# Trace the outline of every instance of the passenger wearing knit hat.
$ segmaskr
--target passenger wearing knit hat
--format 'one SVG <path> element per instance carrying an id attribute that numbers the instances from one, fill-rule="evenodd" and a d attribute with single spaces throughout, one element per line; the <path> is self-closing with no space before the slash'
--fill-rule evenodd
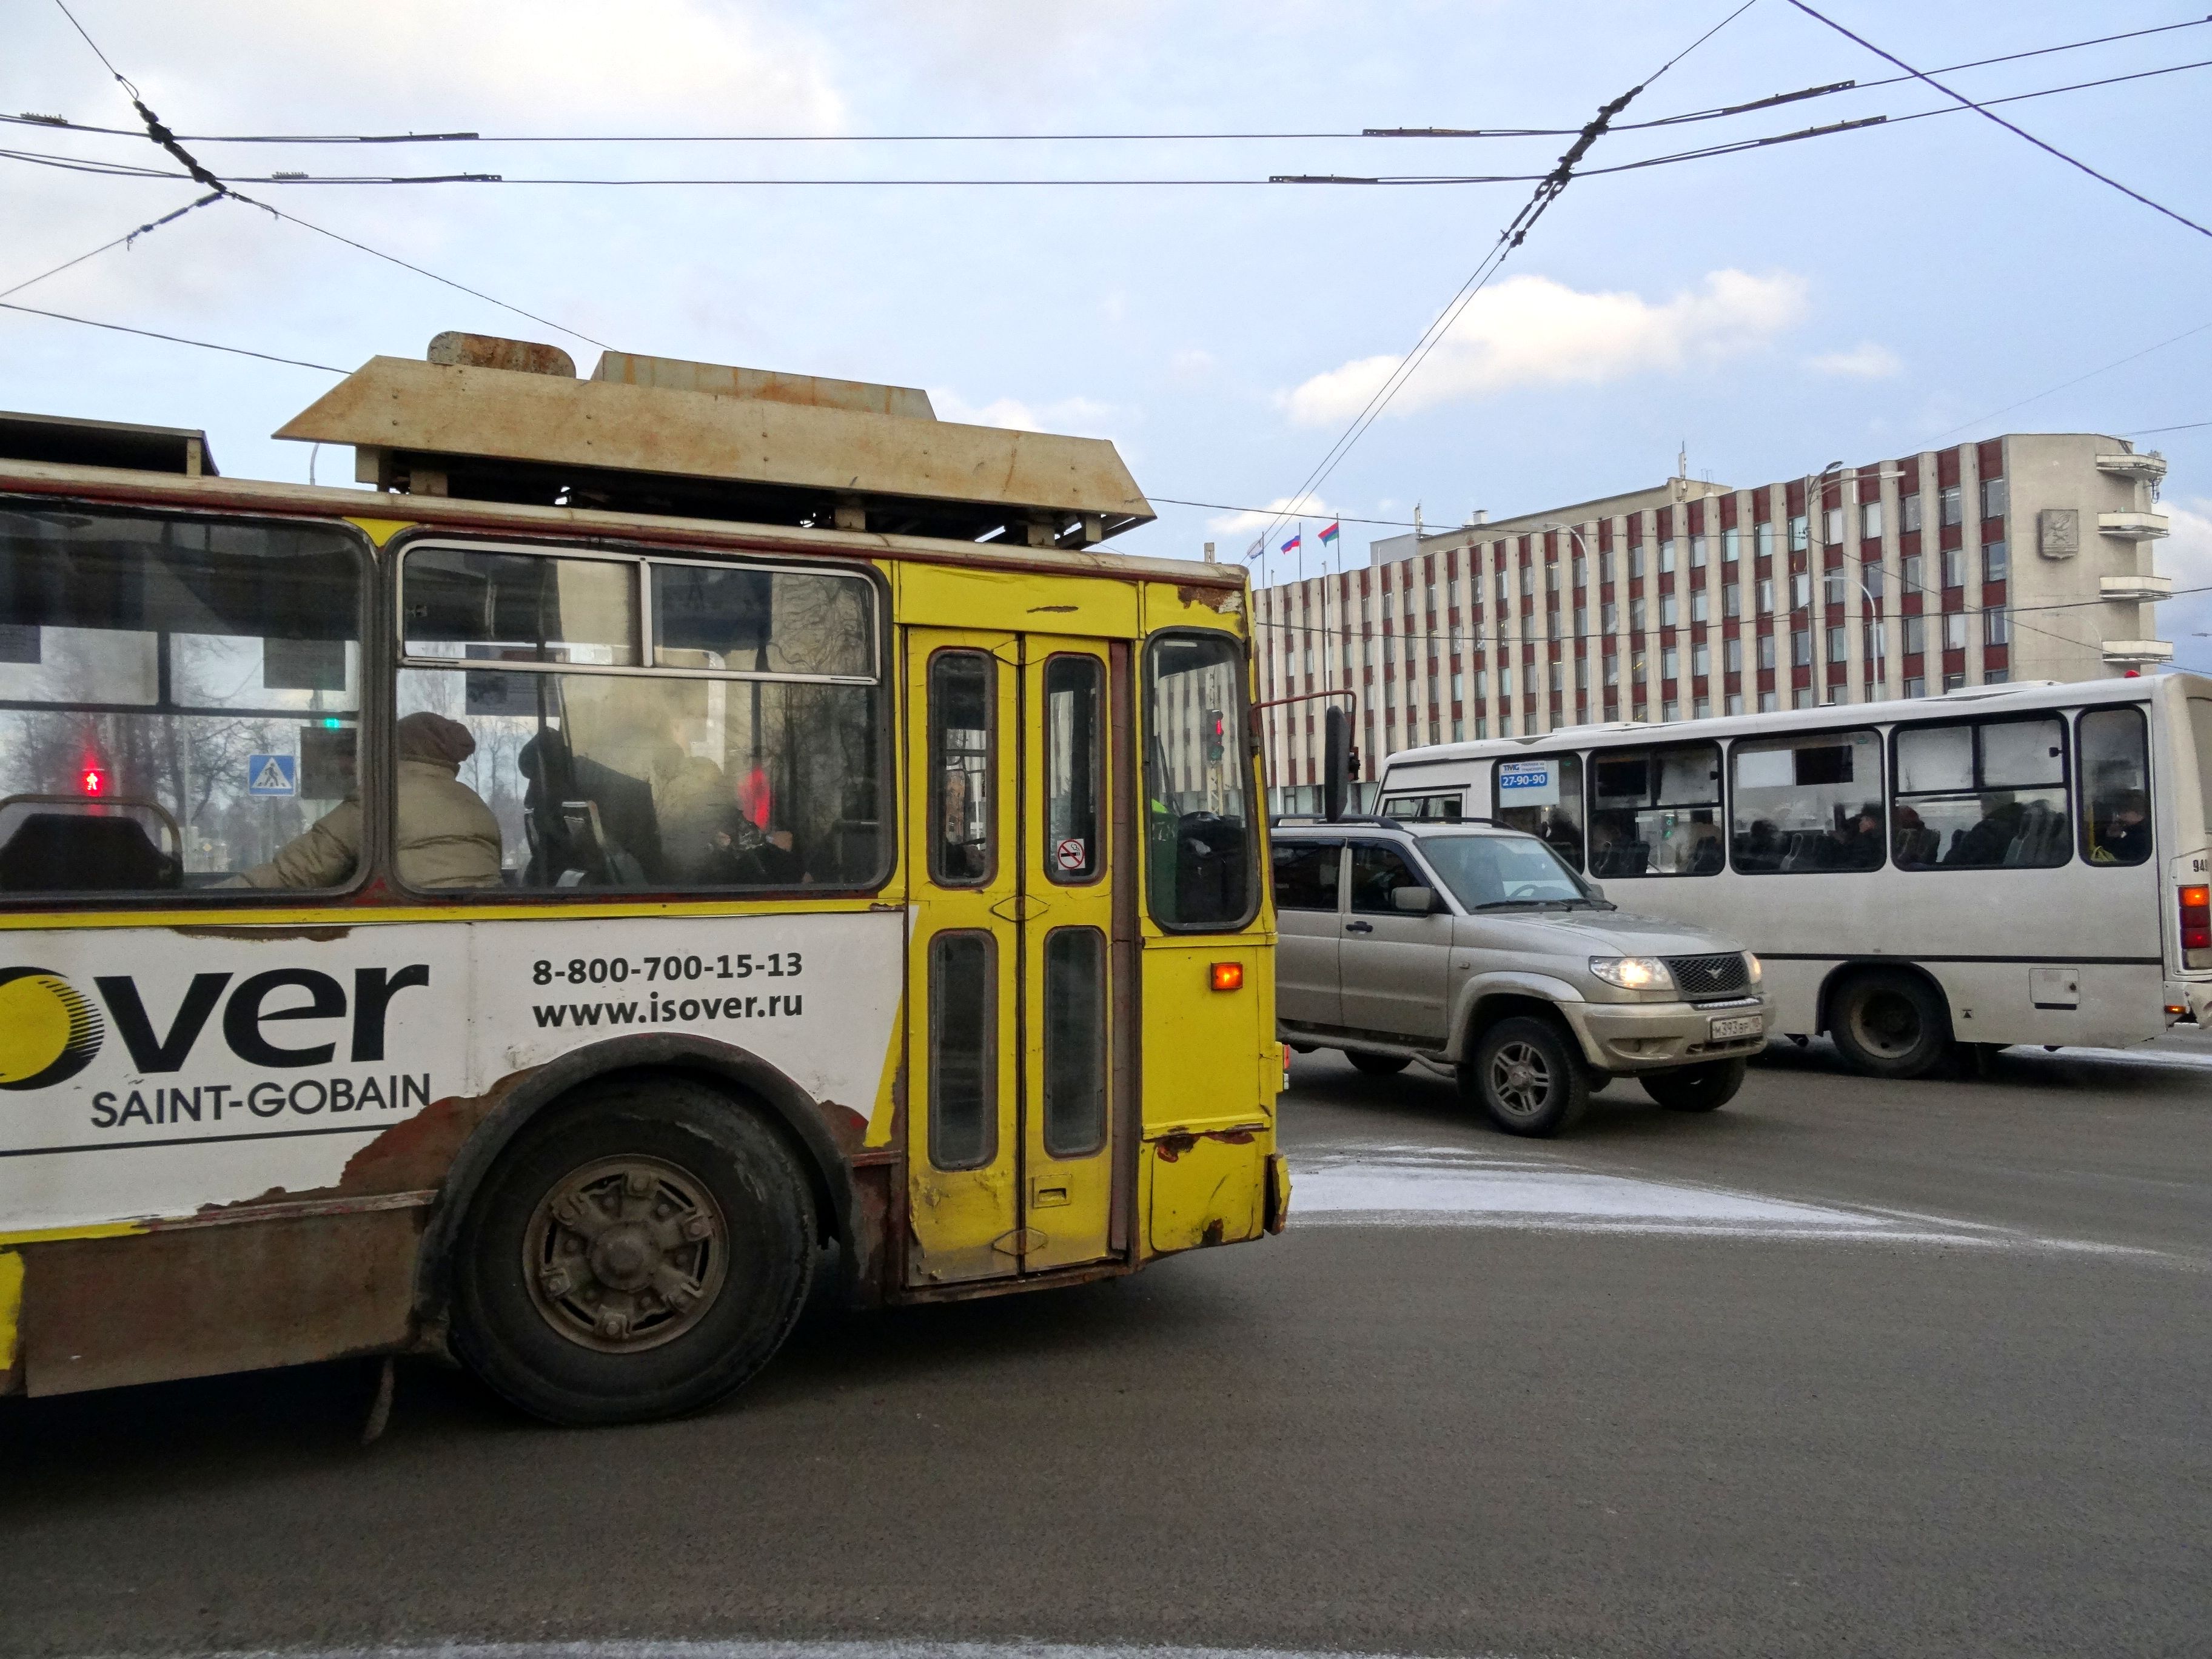
<path id="1" fill-rule="evenodd" d="M 465 725 L 433 712 L 421 711 L 402 717 L 395 730 L 397 815 L 396 872 L 401 885 L 416 891 L 497 886 L 501 882 L 502 839 L 497 821 L 477 793 L 458 778 L 459 768 L 475 752 L 476 741 Z M 362 843 L 362 811 L 357 795 L 350 795 L 265 863 L 236 878 L 238 884 L 258 888 L 317 889 L 341 886 L 356 874 Z"/>

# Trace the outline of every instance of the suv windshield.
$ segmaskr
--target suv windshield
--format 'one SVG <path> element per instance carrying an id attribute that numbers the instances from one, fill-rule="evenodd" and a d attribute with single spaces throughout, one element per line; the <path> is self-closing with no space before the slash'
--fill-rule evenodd
<path id="1" fill-rule="evenodd" d="M 1545 843 L 1532 837 L 1495 836 L 1425 836 L 1419 844 L 1421 854 L 1467 909 L 1514 903 L 1587 902 L 1589 896 L 1577 878 Z"/>

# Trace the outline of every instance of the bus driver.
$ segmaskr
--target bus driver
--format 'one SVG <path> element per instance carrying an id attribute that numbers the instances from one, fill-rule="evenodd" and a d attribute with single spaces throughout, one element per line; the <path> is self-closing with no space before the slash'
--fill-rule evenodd
<path id="1" fill-rule="evenodd" d="M 497 886 L 501 882 L 501 835 L 495 817 L 474 790 L 458 781 L 459 766 L 475 751 L 475 739 L 465 725 L 427 710 L 405 715 L 397 723 L 397 873 L 403 885 L 417 890 Z M 352 875 L 360 856 L 363 817 L 356 792 L 262 864 L 235 878 L 237 884 L 257 888 L 313 889 L 337 886 Z"/>

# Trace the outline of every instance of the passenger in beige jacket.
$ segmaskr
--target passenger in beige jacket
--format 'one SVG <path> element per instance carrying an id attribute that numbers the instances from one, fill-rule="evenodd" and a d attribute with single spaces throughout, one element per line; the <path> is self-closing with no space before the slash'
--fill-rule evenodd
<path id="1" fill-rule="evenodd" d="M 475 738 L 462 724 L 434 713 L 420 712 L 401 718 L 397 726 L 397 873 L 401 884 L 417 890 L 500 885 L 502 839 L 496 818 L 474 791 L 458 780 L 459 765 L 475 751 Z M 235 878 L 239 884 L 257 888 L 313 889 L 337 886 L 356 872 L 362 842 L 362 810 L 357 796 L 351 795 L 276 853 L 273 859 Z"/>

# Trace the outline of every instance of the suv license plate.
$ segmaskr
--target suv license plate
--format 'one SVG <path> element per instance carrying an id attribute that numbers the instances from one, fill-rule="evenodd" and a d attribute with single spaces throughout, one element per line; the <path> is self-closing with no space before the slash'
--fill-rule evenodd
<path id="1" fill-rule="evenodd" d="M 1744 1038 L 1759 1035 L 1762 1029 L 1762 1018 L 1759 1014 L 1712 1018 L 1709 1023 L 1709 1041 L 1716 1042 Z"/>

